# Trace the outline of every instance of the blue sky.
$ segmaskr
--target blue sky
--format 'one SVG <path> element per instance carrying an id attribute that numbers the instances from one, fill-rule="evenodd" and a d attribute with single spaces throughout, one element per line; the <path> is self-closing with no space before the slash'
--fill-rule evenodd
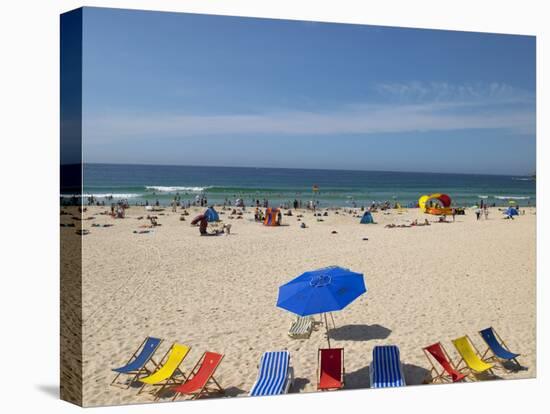
<path id="1" fill-rule="evenodd" d="M 535 37 L 261 19 L 105 9 L 84 8 L 83 107 L 83 149 L 85 162 L 285 167 L 506 174 L 527 174 L 535 171 Z"/>

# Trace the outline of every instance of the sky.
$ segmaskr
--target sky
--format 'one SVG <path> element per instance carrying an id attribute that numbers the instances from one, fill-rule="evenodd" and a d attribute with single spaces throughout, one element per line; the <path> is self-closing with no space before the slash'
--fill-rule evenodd
<path id="1" fill-rule="evenodd" d="M 506 174 L 529 174 L 535 172 L 535 45 L 535 37 L 251 18 L 93 8 L 83 9 L 83 150 L 84 162 L 177 165 L 199 165 Z"/>

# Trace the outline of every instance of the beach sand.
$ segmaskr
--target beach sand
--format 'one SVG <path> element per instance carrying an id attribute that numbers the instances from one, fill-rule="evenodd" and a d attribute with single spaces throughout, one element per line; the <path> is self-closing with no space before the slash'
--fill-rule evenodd
<path id="1" fill-rule="evenodd" d="M 334 313 L 336 328 L 331 329 L 331 346 L 345 348 L 346 389 L 369 387 L 368 369 L 375 344 L 395 344 L 399 346 L 408 385 L 422 384 L 430 367 L 421 348 L 440 340 L 454 359 L 459 360 L 450 340 L 468 333 L 478 348 L 484 348 L 477 331 L 492 325 L 512 350 L 521 353 L 520 362 L 529 369 L 511 373 L 499 370 L 496 375 L 508 379 L 534 377 L 536 373 L 536 221 L 535 208 L 525 208 L 525 214 L 508 221 L 495 207 L 490 209 L 489 219 L 476 221 L 473 209 L 449 224 L 434 223 L 435 217 L 422 214 L 416 209 L 373 213 L 376 224 L 361 225 L 358 218 L 348 213 L 332 211 L 319 223 L 311 212 L 302 211 L 307 228 L 301 229 L 296 216 L 283 218 L 283 227 L 266 227 L 253 221 L 253 209 L 248 209 L 242 219 L 228 219 L 229 214 L 221 215 L 222 221 L 232 224 L 231 236 L 200 237 L 198 228 L 189 226 L 191 219 L 205 209 L 191 208 L 185 222 L 168 208 L 157 219 L 163 225 L 146 234 L 134 234 L 147 220 L 135 219 L 148 214 L 143 207 L 130 207 L 124 220 L 98 214 L 107 208 L 88 207 L 83 224 L 91 232 L 83 237 L 83 399 L 86 406 L 152 402 L 154 397 L 146 391 L 138 397 L 137 388 L 123 389 L 109 386 L 114 376 L 111 368 L 122 366 L 147 335 L 166 339 L 157 354 L 162 355 L 174 341 L 193 347 L 182 366 L 188 373 L 205 350 L 226 354 L 215 376 L 229 396 L 246 396 L 255 381 L 259 360 L 264 351 L 288 349 L 296 378 L 290 392 L 316 391 L 317 349 L 328 345 L 322 325 L 306 340 L 293 340 L 286 335 L 294 315 L 275 306 L 279 286 L 306 271 L 332 265 L 342 266 L 364 274 L 368 291 L 342 311 Z M 415 218 L 432 220 L 431 226 L 406 228 L 384 228 L 387 223 L 405 223 Z M 92 223 L 110 223 L 113 227 L 91 227 Z M 63 232 L 74 233 L 75 228 L 62 228 Z M 69 216 L 61 216 L 62 222 L 71 220 Z"/>

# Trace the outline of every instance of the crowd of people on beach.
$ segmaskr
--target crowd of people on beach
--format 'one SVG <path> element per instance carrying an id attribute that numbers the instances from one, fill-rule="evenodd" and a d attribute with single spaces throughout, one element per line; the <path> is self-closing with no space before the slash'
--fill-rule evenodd
<path id="1" fill-rule="evenodd" d="M 222 211 L 233 207 L 232 213 L 228 218 L 235 216 L 242 219 L 242 213 L 246 211 L 247 204 L 254 209 L 254 222 L 265 222 L 267 209 L 274 204 L 267 198 L 250 198 L 248 204 L 243 197 L 234 194 L 233 198 L 226 197 L 219 205 Z M 280 203 L 276 207 L 276 223 L 280 224 L 282 220 L 282 210 L 286 211 L 285 215 L 292 216 L 292 210 L 304 209 L 316 212 L 321 209 L 320 201 L 313 198 L 305 201 L 297 196 L 294 200 Z M 112 195 L 99 199 L 93 195 L 89 195 L 86 200 L 89 206 L 106 206 L 106 201 L 110 201 L 110 215 L 114 218 L 125 218 L 126 211 L 130 206 L 128 199 L 121 199 L 115 202 Z M 200 193 L 185 201 L 177 191 L 169 205 L 174 214 L 180 209 L 185 211 L 191 207 L 207 207 L 213 209 L 213 205 L 209 205 L 206 193 Z M 366 207 L 362 204 L 359 208 L 356 202 L 352 200 L 353 209 L 363 211 L 373 212 L 395 209 L 403 211 L 401 204 L 396 201 L 391 202 L 387 200 L 382 202 L 374 201 Z M 475 207 L 474 213 L 477 221 L 483 219 L 488 220 L 490 212 L 489 207 L 496 207 L 495 202 L 491 205 L 482 199 Z M 438 216 L 435 223 L 449 223 L 447 215 L 455 222 L 456 216 L 465 214 L 465 208 L 452 207 L 449 213 Z M 398 228 L 422 226 L 429 226 L 430 222 L 426 218 L 422 223 L 416 219 L 406 224 L 399 224 L 391 223 L 384 226 L 388 228 Z M 134 203 L 138 206 L 143 206 L 152 211 L 160 211 L 164 208 L 158 198 L 150 206 L 149 199 Z M 71 197 L 61 197 L 62 206 L 80 205 L 81 197 L 73 196 Z M 509 210 L 504 210 L 505 218 L 513 220 L 515 214 L 509 214 Z M 157 226 L 156 217 L 152 218 L 148 217 L 151 222 L 151 227 Z M 514 208 L 519 211 L 519 206 L 514 203 Z M 407 205 L 407 207 L 419 207 L 416 205 Z M 201 234 L 205 233 L 203 228 Z"/>

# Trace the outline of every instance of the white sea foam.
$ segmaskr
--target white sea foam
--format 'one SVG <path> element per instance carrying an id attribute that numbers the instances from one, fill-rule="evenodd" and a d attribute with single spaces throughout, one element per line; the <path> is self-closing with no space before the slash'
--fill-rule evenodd
<path id="1" fill-rule="evenodd" d="M 72 197 L 79 197 L 86 198 L 92 196 L 96 198 L 104 198 L 111 197 L 114 199 L 122 199 L 139 197 L 140 195 L 141 194 L 129 193 L 87 193 L 85 194 L 80 195 L 66 194 L 61 194 L 61 197 L 69 198 Z"/>
<path id="2" fill-rule="evenodd" d="M 150 191 L 170 193 L 173 192 L 192 192 L 197 193 L 202 192 L 207 189 L 212 187 L 206 187 L 190 186 L 192 187 L 184 186 L 146 186 L 145 188 Z"/>
<path id="3" fill-rule="evenodd" d="M 489 196 L 487 195 L 478 195 L 478 198 L 483 199 L 488 199 Z"/>
<path id="4" fill-rule="evenodd" d="M 92 196 L 96 198 L 104 198 L 111 197 L 114 199 L 122 199 L 139 197 L 140 195 L 141 194 L 131 193 L 94 193 L 92 194 L 84 194 L 85 197 Z"/>
<path id="5" fill-rule="evenodd" d="M 528 196 L 499 196 L 495 195 L 494 198 L 504 200 L 510 200 L 508 199 L 519 200 L 530 199 L 530 197 Z"/>

